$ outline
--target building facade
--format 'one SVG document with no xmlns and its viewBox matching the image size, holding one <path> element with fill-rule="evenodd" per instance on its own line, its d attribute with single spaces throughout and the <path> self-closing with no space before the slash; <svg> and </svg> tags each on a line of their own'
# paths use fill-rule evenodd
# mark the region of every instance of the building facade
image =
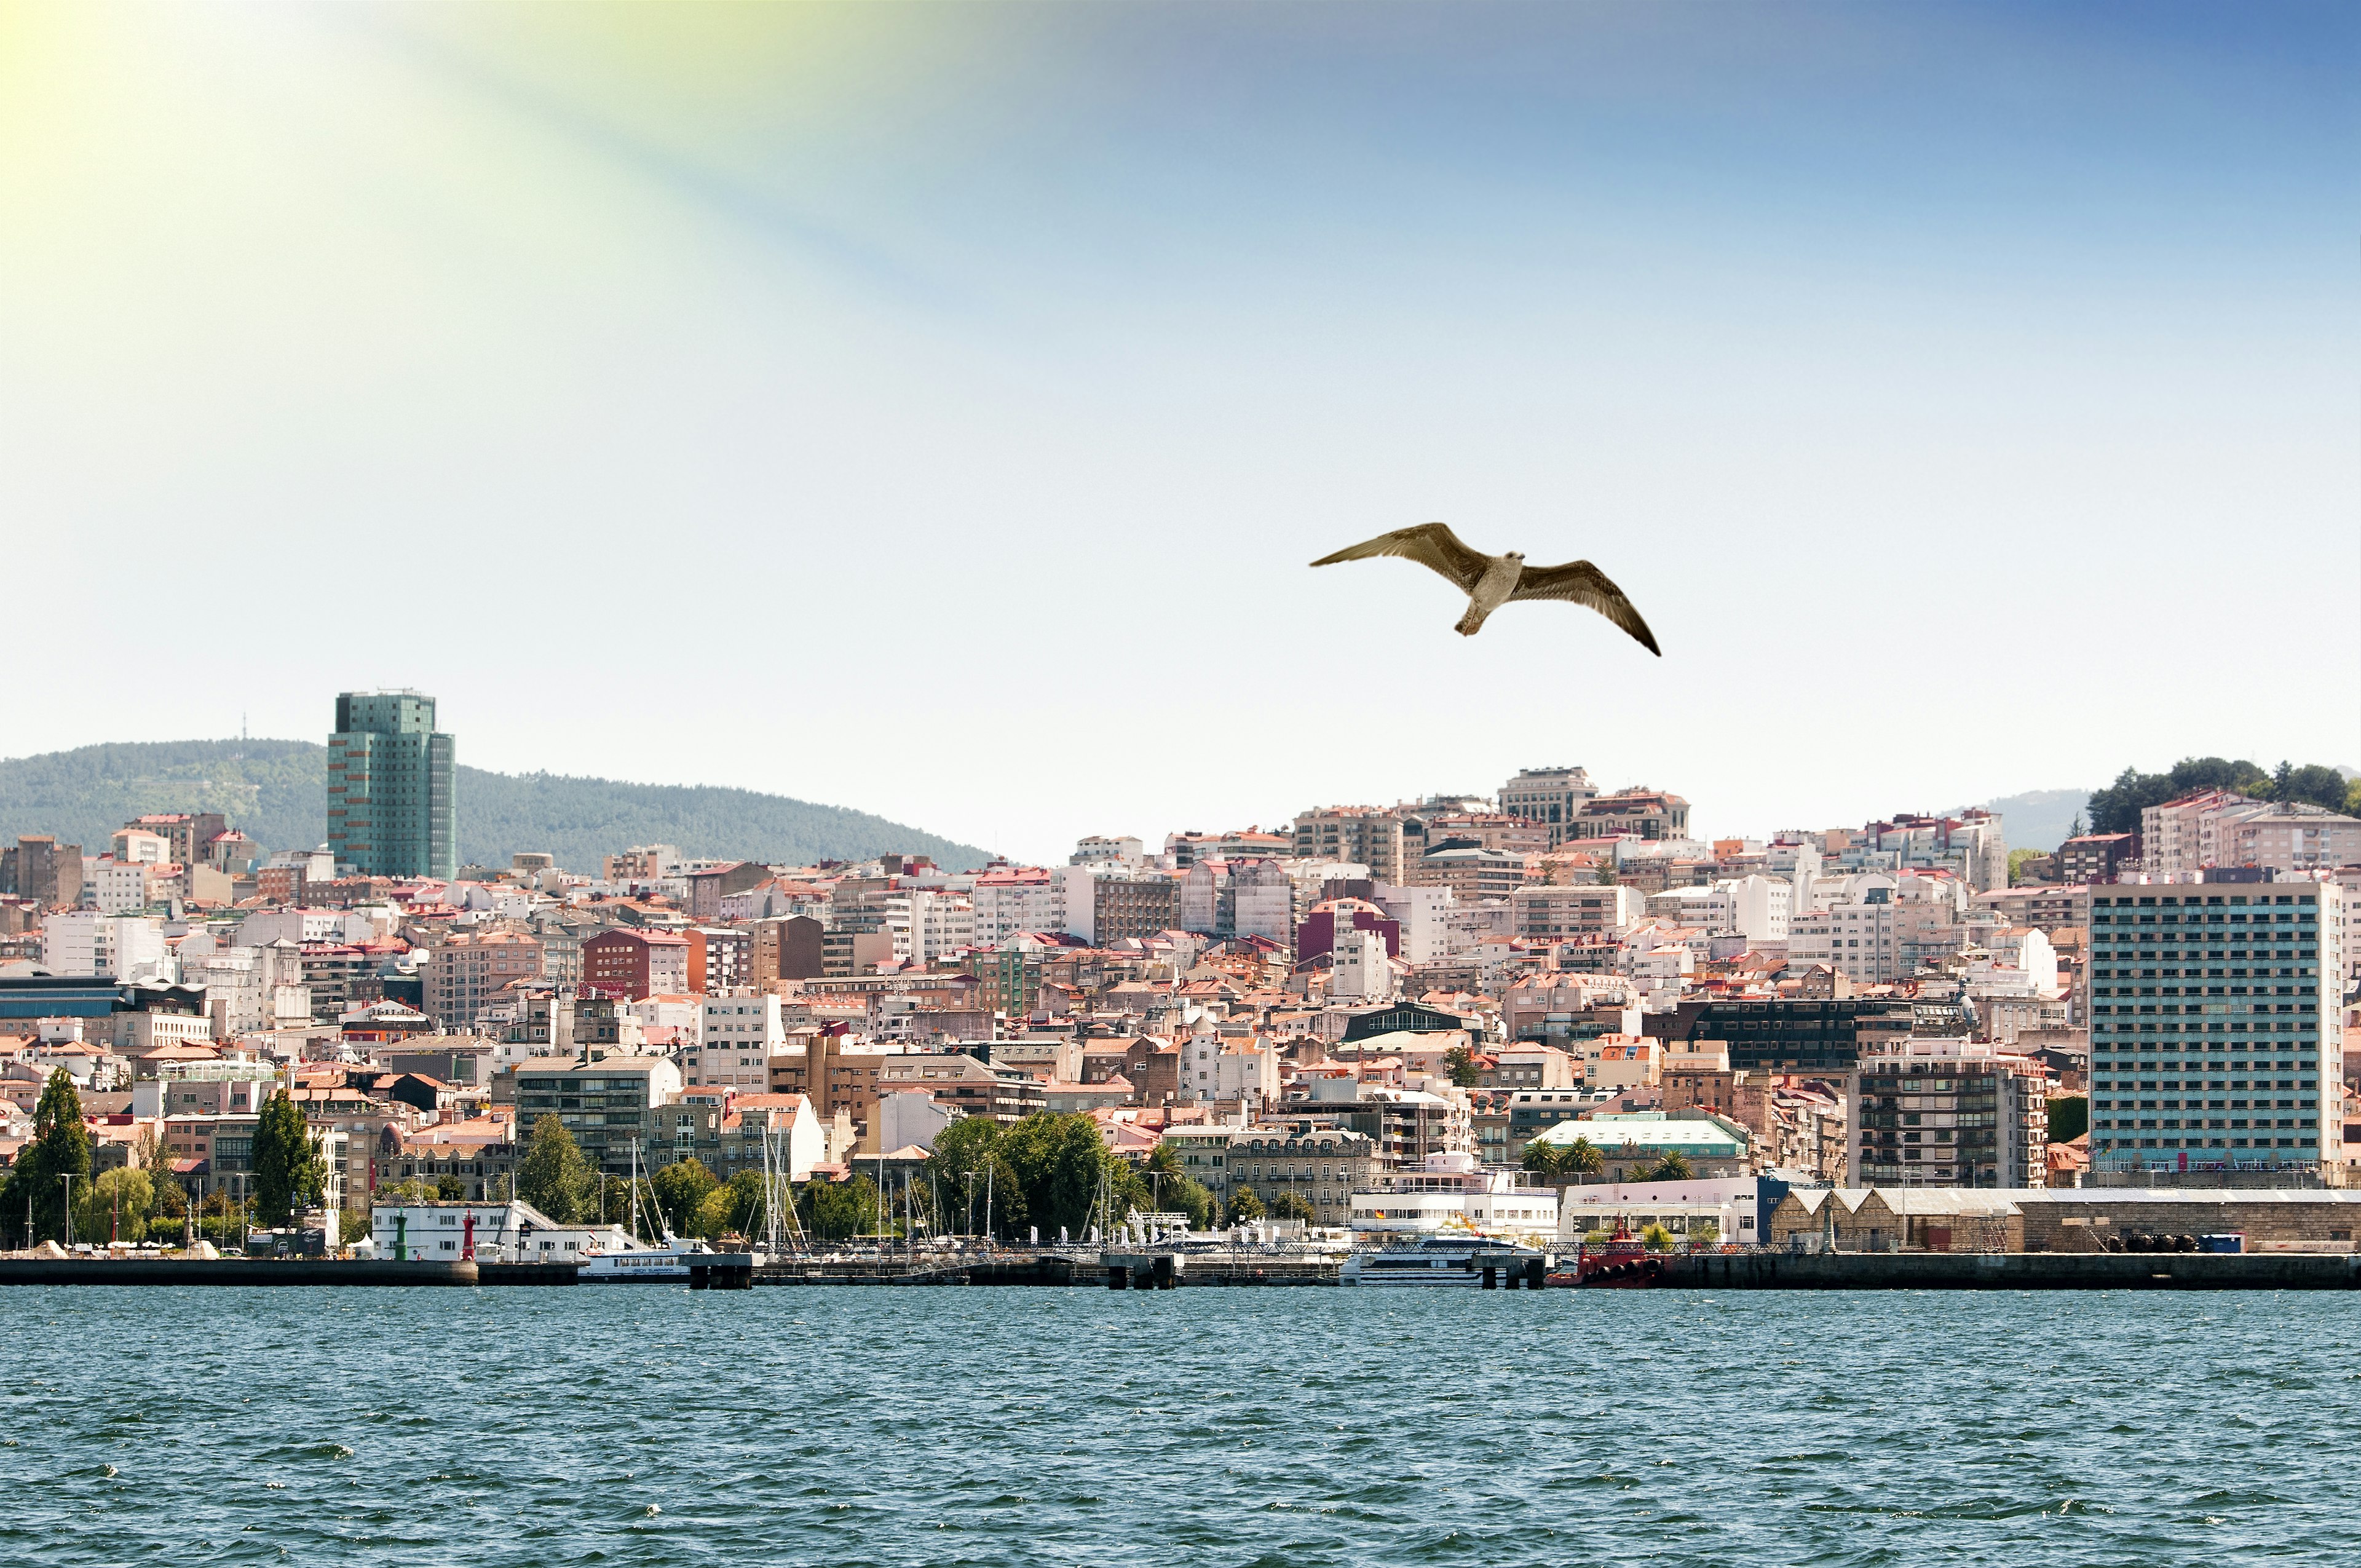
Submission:
<svg viewBox="0 0 2361 1568">
<path fill-rule="evenodd" d="M 1498 802 L 1503 813 L 1548 826 L 1550 848 L 1555 848 L 1574 835 L 1574 825 L 1582 811 L 1599 793 L 1582 767 L 1523 769 L 1502 786 Z"/>
<path fill-rule="evenodd" d="M 455 739 L 436 729 L 436 700 L 412 691 L 339 694 L 327 757 L 327 837 L 335 862 L 354 866 L 363 875 L 450 878 L 456 872 Z"/>
<path fill-rule="evenodd" d="M 2094 1168 L 2179 1168 L 2189 1164 L 2323 1167 L 2343 1163 L 2341 977 L 2351 931 L 2343 886 L 2323 883 L 2254 884 L 2182 883 L 2119 884 L 2094 893 L 2091 916 L 2091 1146 Z"/>
<path fill-rule="evenodd" d="M 1865 1184 L 2018 1188 L 2047 1185 L 2047 1074 L 2038 1063 L 1990 1044 L 1958 1038 L 1912 1036 L 1864 1048 L 1857 1073 L 1849 1080 L 1848 1166 Z"/>
</svg>

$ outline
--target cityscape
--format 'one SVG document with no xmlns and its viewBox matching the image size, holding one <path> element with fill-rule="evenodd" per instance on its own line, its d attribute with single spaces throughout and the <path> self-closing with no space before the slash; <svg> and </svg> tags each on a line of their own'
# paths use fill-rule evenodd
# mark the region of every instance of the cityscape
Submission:
<svg viewBox="0 0 2361 1568">
<path fill-rule="evenodd" d="M 1479 1234 L 1556 1254 L 1626 1234 L 1660 1252 L 1880 1244 L 1913 1249 L 2096 1249 L 2186 1234 L 2165 1193 L 2203 1219 L 2233 1201 L 2246 1247 L 2351 1245 L 2315 1198 L 2355 1190 L 2346 1043 L 2361 978 L 2346 908 L 2361 889 L 2361 819 L 2301 796 L 2346 786 L 2323 768 L 2187 791 L 2136 775 L 2092 803 L 2137 826 L 2017 849 L 1988 809 L 1718 838 L 1674 789 L 1597 782 L 1580 765 L 1524 769 L 1489 794 L 1312 807 L 1268 826 L 1081 836 L 1065 865 L 940 866 L 922 854 L 785 866 L 623 843 L 588 867 L 519 846 L 502 866 L 456 865 L 456 743 L 430 695 L 387 690 L 335 697 L 319 846 L 257 843 L 220 813 L 147 814 L 90 847 L 24 832 L 0 856 L 0 1084 L 6 1091 L 0 1234 L 17 1249 L 265 1245 L 316 1256 L 409 1255 L 408 1230 L 467 1217 L 467 1257 L 521 1250 L 597 1251 L 661 1233 L 737 1252 L 969 1239 L 1035 1245 L 1227 1234 L 1345 1255 L 1418 1235 Z M 2134 1234 L 2051 1224 L 2085 1193 L 2136 1187 L 2149 1205 Z M 1095 1176 L 1060 1191 L 1041 1151 L 1085 1129 Z"/>
<path fill-rule="evenodd" d="M 10 0 L 0 7 L 0 521 L 11 658 L 0 740 L 0 1568 L 269 1562 L 295 1567 L 1401 1568 L 1461 1565 L 2345 1567 L 2361 1515 L 2334 1461 L 2361 1416 L 2361 466 L 2353 437 L 2361 9 L 2323 0 L 1194 3 Z"/>
</svg>

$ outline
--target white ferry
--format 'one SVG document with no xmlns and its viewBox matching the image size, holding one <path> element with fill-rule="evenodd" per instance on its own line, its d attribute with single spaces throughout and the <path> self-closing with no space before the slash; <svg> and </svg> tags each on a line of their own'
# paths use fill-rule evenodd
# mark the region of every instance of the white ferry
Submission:
<svg viewBox="0 0 2361 1568">
<path fill-rule="evenodd" d="M 663 1240 L 653 1244 L 638 1241 L 636 1234 L 642 1227 L 637 1141 L 632 1144 L 630 1188 L 632 1197 L 631 1233 L 585 1254 L 577 1277 L 579 1284 L 632 1283 L 686 1284 L 693 1289 L 752 1288 L 759 1258 L 753 1252 L 719 1252 L 701 1240 L 685 1240 L 673 1234 L 659 1204 L 650 1219 Z"/>
<path fill-rule="evenodd" d="M 1493 1238 L 1462 1234 L 1425 1236 L 1385 1248 L 1354 1254 L 1341 1267 L 1340 1283 L 1355 1286 L 1401 1286 L 1488 1288 L 1542 1288 L 1549 1267 L 1549 1255 L 1541 1250 Z"/>
<path fill-rule="evenodd" d="M 579 1284 L 650 1283 L 687 1284 L 693 1288 L 751 1288 L 758 1258 L 752 1252 L 718 1252 L 700 1240 L 684 1240 L 665 1232 L 662 1244 L 632 1243 L 627 1237 L 622 1247 L 604 1248 L 587 1256 L 577 1275 Z"/>
</svg>

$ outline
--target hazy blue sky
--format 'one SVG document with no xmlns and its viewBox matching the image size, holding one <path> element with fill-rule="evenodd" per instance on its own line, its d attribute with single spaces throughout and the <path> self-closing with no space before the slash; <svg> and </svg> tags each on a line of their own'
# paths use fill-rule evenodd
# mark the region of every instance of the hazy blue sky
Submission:
<svg viewBox="0 0 2361 1568">
<path fill-rule="evenodd" d="M 115 740 L 325 732 L 335 689 L 385 684 L 432 690 L 470 764 L 751 786 L 871 809 L 1038 858 L 1086 833 L 1266 824 L 1313 804 L 1493 787 L 1518 765 L 1565 762 L 1686 793 L 1702 830 L 1754 833 L 2083 783 L 2200 751 L 2361 764 L 2361 27 L 2351 6 L 1708 5 L 10 8 L 0 16 L 0 560 L 16 620 L 0 755 Z M 1451 589 L 1407 564 L 1304 568 L 1343 543 L 1436 518 L 1479 546 L 1598 562 L 1647 613 L 1664 659 L 1573 609 L 1514 606 L 1463 641 Z M 2118 683 L 2152 655 L 2160 631 L 2172 685 Z"/>
</svg>

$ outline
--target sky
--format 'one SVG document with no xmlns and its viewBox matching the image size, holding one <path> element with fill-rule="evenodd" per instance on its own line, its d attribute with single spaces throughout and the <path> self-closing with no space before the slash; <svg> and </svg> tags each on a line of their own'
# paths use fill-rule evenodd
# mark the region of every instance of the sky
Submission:
<svg viewBox="0 0 2361 1568">
<path fill-rule="evenodd" d="M 1521 766 L 1582 764 L 1599 785 L 1677 789 L 1705 833 L 1754 835 L 2083 784 L 2200 753 L 2361 765 L 2361 17 L 2347 5 L 164 5 L 0 6 L 0 572 L 14 615 L 0 754 L 237 733 L 322 739 L 340 688 L 424 689 L 472 766 L 754 788 L 873 811 L 1023 858 L 1060 860 L 1080 835 L 1267 826 L 1313 806 L 1493 789 Z M 1571 606 L 1514 605 L 1465 640 L 1452 587 L 1400 561 L 1308 569 L 1312 557 L 1395 527 L 1444 520 L 1477 548 L 1597 563 L 1646 614 L 1664 658 Z"/>
</svg>

